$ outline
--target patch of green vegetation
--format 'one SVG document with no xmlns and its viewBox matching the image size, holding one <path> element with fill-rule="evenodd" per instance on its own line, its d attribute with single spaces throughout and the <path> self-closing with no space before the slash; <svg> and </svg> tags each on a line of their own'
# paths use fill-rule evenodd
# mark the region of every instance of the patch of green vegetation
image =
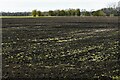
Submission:
<svg viewBox="0 0 120 80">
<path fill-rule="evenodd" d="M 120 76 L 113 76 L 112 79 L 115 80 L 120 80 Z"/>
</svg>

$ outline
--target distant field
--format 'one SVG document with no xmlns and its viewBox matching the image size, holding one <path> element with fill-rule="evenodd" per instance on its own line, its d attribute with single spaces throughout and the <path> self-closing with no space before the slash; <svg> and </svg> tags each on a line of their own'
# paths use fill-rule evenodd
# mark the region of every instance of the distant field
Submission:
<svg viewBox="0 0 120 80">
<path fill-rule="evenodd" d="M 77 16 L 39 16 L 41 17 L 35 16 L 37 17 L 29 16 L 0 16 L 0 18 L 35 18 L 48 17 L 79 17 Z M 99 17 L 103 17 L 101 16 L 79 16 L 81 17 L 85 17 L 90 18 L 95 17 L 93 18 Z M 109 18 L 118 18 L 118 16 L 114 17 L 110 16 L 112 17 L 108 16 L 103 16 L 104 19 L 104 17 Z"/>
<path fill-rule="evenodd" d="M 38 17 L 37 15 L 37 17 L 29 16 L 0 16 L 0 18 L 35 18 L 48 17 L 52 17 L 50 16 L 42 16 Z M 54 17 L 56 16 L 51 16 Z"/>
<path fill-rule="evenodd" d="M 58 17 L 56 16 L 39 16 L 41 17 L 37 16 L 36 17 L 30 16 L 0 16 L 0 18 L 35 18 L 48 17 Z"/>
<path fill-rule="evenodd" d="M 3 35 L 2 40 L 3 40 L 2 44 L 3 68 L 3 78 L 57 78 L 77 78 L 93 80 L 93 78 L 98 78 L 102 80 L 110 80 L 110 78 L 116 78 L 118 79 L 120 75 L 120 66 L 119 61 L 120 63 L 119 44 L 119 40 L 118 36 L 120 36 L 118 28 L 119 27 L 118 22 L 118 17 L 50 17 L 52 18 L 47 17 L 45 18 L 4 18 L 2 19 L 3 25 L 2 32 L 3 30 L 2 37 Z"/>
<path fill-rule="evenodd" d="M 0 16 L 0 18 L 32 18 L 32 16 Z"/>
</svg>

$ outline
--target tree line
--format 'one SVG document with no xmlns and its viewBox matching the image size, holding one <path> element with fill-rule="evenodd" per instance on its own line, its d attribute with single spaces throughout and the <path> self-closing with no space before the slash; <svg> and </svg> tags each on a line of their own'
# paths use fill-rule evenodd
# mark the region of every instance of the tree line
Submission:
<svg viewBox="0 0 120 80">
<path fill-rule="evenodd" d="M 95 11 L 86 11 L 85 9 L 83 10 L 77 9 L 73 9 L 59 10 L 52 10 L 41 12 L 43 11 L 37 10 L 32 10 L 32 12 L 4 12 L 0 13 L 1 14 L 3 15 L 1 16 L 31 16 L 35 17 L 39 16 L 37 17 L 42 16 L 120 16 L 120 6 L 118 7 L 113 7 L 105 8 Z"/>
<path fill-rule="evenodd" d="M 67 10 L 56 10 L 52 11 L 54 10 L 50 10 L 47 12 L 43 12 L 35 10 L 32 11 L 32 16 L 36 17 L 37 16 L 80 16 L 81 14 L 80 9 L 69 9 Z"/>
<path fill-rule="evenodd" d="M 36 11 L 38 10 L 33 10 L 31 13 L 33 17 L 40 16 L 119 16 L 119 11 L 120 7 L 116 7 L 118 8 L 105 8 L 95 11 L 90 11 L 82 10 L 82 11 L 79 9 L 74 9 L 60 10 L 50 10 L 46 12 L 41 12 L 40 10 Z"/>
<path fill-rule="evenodd" d="M 38 10 L 33 10 L 31 13 L 33 17 L 40 16 L 119 16 L 120 12 L 120 5 L 118 4 L 117 6 L 116 3 L 110 3 L 112 4 L 108 4 L 108 8 L 103 8 L 99 10 L 93 11 L 86 11 L 85 9 L 83 10 L 77 9 L 73 9 L 59 10 L 50 10 L 46 12 L 41 12 L 40 10 L 36 11 Z"/>
<path fill-rule="evenodd" d="M 3 12 L 1 13 L 0 14 L 3 16 L 31 16 L 31 12 Z"/>
</svg>

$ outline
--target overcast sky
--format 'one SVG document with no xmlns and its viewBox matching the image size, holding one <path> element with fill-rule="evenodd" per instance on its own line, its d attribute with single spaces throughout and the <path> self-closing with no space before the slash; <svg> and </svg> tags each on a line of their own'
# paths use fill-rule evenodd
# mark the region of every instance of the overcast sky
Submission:
<svg viewBox="0 0 120 80">
<path fill-rule="evenodd" d="M 26 11 L 30 11 L 34 9 L 40 10 L 43 11 L 53 10 L 60 9 L 64 9 L 73 8 L 77 9 L 75 8 L 85 9 L 89 11 L 93 9 L 95 10 L 103 8 L 108 6 L 108 4 L 115 3 L 116 3 L 120 0 L 0 0 L 0 11 L 11 12 L 19 12 Z"/>
</svg>

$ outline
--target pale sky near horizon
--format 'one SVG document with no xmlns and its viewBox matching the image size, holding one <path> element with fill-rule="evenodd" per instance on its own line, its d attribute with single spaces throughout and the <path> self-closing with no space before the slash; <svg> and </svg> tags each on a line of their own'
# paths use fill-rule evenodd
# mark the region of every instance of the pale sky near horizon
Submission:
<svg viewBox="0 0 120 80">
<path fill-rule="evenodd" d="M 0 13 L 1 11 L 6 12 L 18 12 L 29 11 L 33 11 L 31 10 L 35 9 L 43 11 L 53 10 L 60 9 L 67 9 L 72 8 L 77 9 L 75 8 L 85 9 L 89 11 L 93 10 L 97 10 L 108 6 L 108 4 L 115 3 L 117 4 L 119 1 L 120 0 L 0 0 Z"/>
</svg>

